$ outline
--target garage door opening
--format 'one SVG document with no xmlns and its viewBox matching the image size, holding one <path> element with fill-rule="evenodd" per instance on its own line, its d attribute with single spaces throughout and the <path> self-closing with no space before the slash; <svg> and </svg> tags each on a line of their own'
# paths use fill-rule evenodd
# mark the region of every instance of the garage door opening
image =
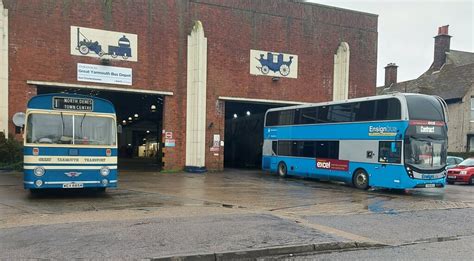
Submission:
<svg viewBox="0 0 474 261">
<path fill-rule="evenodd" d="M 44 86 L 37 86 L 37 94 L 56 93 L 67 93 L 80 94 L 94 96 L 106 99 L 112 102 L 115 106 L 117 118 L 118 146 L 118 166 L 119 170 L 153 171 L 159 171 L 163 168 L 162 137 L 163 115 L 164 97 L 161 95 L 139 93 L 121 92 L 91 89 L 71 88 Z"/>
<path fill-rule="evenodd" d="M 255 103 L 239 102 L 225 101 L 225 131 L 224 142 L 225 146 L 224 153 L 224 168 L 261 168 L 262 149 L 263 139 L 264 116 L 266 111 L 271 108 L 286 106 L 282 105 Z"/>
</svg>

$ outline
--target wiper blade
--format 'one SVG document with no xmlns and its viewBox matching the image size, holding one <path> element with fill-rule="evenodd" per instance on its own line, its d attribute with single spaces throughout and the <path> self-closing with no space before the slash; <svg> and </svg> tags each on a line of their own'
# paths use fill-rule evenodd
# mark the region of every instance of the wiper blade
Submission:
<svg viewBox="0 0 474 261">
<path fill-rule="evenodd" d="M 60 112 L 60 114 L 62 121 L 62 135 L 60 136 L 64 136 L 65 123 L 64 122 L 63 112 Z"/>
<path fill-rule="evenodd" d="M 83 135 L 83 127 L 82 129 L 83 125 L 83 122 L 85 118 L 86 114 L 85 112 L 83 116 L 84 117 L 82 117 L 80 126 L 81 132 L 81 138 Z"/>
</svg>

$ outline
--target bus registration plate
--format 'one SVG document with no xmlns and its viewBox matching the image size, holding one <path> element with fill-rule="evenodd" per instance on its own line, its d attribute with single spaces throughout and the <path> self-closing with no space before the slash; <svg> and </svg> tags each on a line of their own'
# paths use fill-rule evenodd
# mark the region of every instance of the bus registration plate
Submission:
<svg viewBox="0 0 474 261">
<path fill-rule="evenodd" d="M 435 184 L 425 184 L 425 187 L 428 188 L 434 188 L 435 186 Z"/>
<path fill-rule="evenodd" d="M 422 179 L 434 179 L 435 177 L 435 175 L 429 174 L 423 174 L 422 177 Z"/>
<path fill-rule="evenodd" d="M 83 183 L 65 183 L 64 185 L 63 183 L 63 188 L 83 188 Z"/>
</svg>

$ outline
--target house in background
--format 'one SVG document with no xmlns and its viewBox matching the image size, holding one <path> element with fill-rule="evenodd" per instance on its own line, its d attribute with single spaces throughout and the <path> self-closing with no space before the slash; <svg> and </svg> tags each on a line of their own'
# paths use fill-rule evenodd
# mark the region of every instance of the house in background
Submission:
<svg viewBox="0 0 474 261">
<path fill-rule="evenodd" d="M 439 27 L 437 36 L 435 36 L 434 53 L 434 59 L 432 64 L 428 70 L 417 78 L 412 80 L 401 82 L 397 82 L 397 65 L 393 63 L 389 63 L 385 68 L 385 85 L 377 88 L 377 94 L 386 94 L 395 92 L 418 93 L 441 96 L 448 105 L 449 116 L 448 129 L 448 151 L 453 152 L 474 152 L 474 94 L 473 90 L 474 84 L 474 53 L 454 50 L 450 50 L 450 40 L 451 36 L 448 33 L 448 25 Z"/>
</svg>

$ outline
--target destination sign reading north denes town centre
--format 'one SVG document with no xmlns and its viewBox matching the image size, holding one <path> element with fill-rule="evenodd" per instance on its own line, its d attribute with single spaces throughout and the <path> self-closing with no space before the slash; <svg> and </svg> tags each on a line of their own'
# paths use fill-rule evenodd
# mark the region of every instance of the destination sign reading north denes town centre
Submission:
<svg viewBox="0 0 474 261">
<path fill-rule="evenodd" d="M 53 100 L 53 108 L 56 109 L 70 110 L 79 111 L 92 111 L 93 109 L 93 99 L 83 98 L 59 97 L 54 97 Z"/>
</svg>

